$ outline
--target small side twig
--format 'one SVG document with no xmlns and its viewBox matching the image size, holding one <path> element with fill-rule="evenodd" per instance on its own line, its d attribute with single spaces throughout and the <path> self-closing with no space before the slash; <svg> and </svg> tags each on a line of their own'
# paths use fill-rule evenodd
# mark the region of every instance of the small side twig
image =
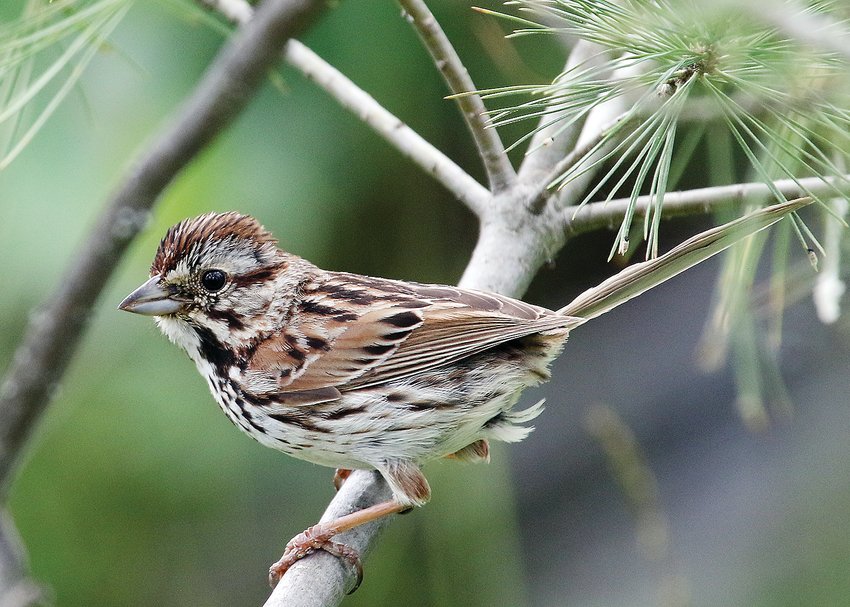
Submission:
<svg viewBox="0 0 850 607">
<path fill-rule="evenodd" d="M 666 193 L 663 204 L 664 219 L 679 216 L 709 213 L 724 205 L 741 205 L 768 197 L 772 193 L 764 182 L 752 182 L 722 186 L 718 186 Z M 577 210 L 573 207 L 562 210 L 563 225 L 566 233 L 571 237 L 582 233 L 613 226 L 621 221 L 630 202 L 627 197 L 606 202 L 590 203 Z M 813 177 L 798 179 L 784 179 L 773 182 L 778 191 L 790 199 L 812 194 L 818 196 L 834 194 L 836 189 L 850 194 L 849 175 L 827 178 Z M 642 216 L 646 211 L 650 203 L 654 203 L 654 197 L 641 196 L 636 199 L 635 216 Z"/>
<path fill-rule="evenodd" d="M 537 214 L 541 212 L 553 183 L 557 180 L 608 138 L 615 127 L 619 126 L 622 121 L 628 119 L 622 114 L 609 123 L 601 127 L 597 133 L 588 137 L 568 153 L 560 158 L 550 170 L 548 174 L 544 176 L 536 186 L 537 190 L 535 194 L 528 203 L 528 208 L 532 213 Z"/>
<path fill-rule="evenodd" d="M 288 64 L 297 69 L 329 94 L 343 107 L 351 112 L 391 144 L 403 155 L 431 175 L 479 217 L 483 215 L 490 197 L 489 191 L 444 154 L 398 118 L 383 107 L 370 95 L 358 87 L 354 83 L 300 42 L 292 39 L 284 51 L 284 58 Z"/>
<path fill-rule="evenodd" d="M 474 93 L 476 88 L 467 70 L 437 21 L 423 0 L 398 0 L 411 21 L 453 94 L 465 93 L 455 98 L 465 121 L 474 140 L 489 180 L 490 190 L 495 194 L 507 189 L 516 182 L 516 174 L 508 158 L 503 144 L 496 130 L 487 127 L 486 108 L 480 96 Z"/>
<path fill-rule="evenodd" d="M 543 114 L 538 124 L 537 130 L 529 143 L 529 151 L 521 163 L 518 173 L 519 178 L 522 182 L 530 184 L 542 184 L 542 188 L 552 181 L 546 175 L 551 175 L 553 166 L 574 148 L 580 134 L 583 123 L 580 119 L 565 129 L 558 118 L 565 114 L 561 112 Z M 563 71 L 566 72 L 579 66 L 592 64 L 598 67 L 601 76 L 606 70 L 604 57 L 600 52 L 599 46 L 586 40 L 580 40 L 576 42 L 569 55 Z"/>
</svg>

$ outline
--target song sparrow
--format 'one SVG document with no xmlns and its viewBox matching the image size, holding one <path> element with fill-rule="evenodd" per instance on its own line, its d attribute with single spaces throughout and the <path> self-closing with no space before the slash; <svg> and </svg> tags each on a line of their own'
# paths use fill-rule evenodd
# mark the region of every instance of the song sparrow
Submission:
<svg viewBox="0 0 850 607">
<path fill-rule="evenodd" d="M 489 459 L 488 440 L 518 442 L 532 430 L 526 424 L 541 412 L 540 404 L 518 411 L 512 409 L 523 389 L 549 378 L 548 364 L 561 352 L 569 331 L 809 203 L 805 198 L 767 208 L 694 237 L 659 258 L 631 266 L 555 312 L 494 293 L 325 271 L 278 248 L 275 238 L 253 218 L 235 213 L 209 214 L 180 222 L 166 232 L 151 267 L 150 279 L 121 302 L 119 309 L 155 317 L 159 328 L 194 361 L 224 412 L 234 424 L 263 444 L 302 459 L 339 469 L 337 479 L 351 469 L 376 469 L 392 488 L 393 500 L 311 528 L 293 539 L 269 573 L 274 584 L 290 565 L 314 549 L 325 549 L 360 566 L 354 550 L 330 540 L 335 534 L 381 516 L 427 503 L 431 491 L 419 465 L 444 456 L 473 461 Z"/>
</svg>

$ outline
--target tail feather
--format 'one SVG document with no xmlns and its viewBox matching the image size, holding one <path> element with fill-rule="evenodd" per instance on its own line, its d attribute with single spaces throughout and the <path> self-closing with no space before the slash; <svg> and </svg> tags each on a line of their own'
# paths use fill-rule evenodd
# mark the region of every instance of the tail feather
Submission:
<svg viewBox="0 0 850 607">
<path fill-rule="evenodd" d="M 787 215 L 811 203 L 813 199 L 806 197 L 766 207 L 730 222 L 701 233 L 687 240 L 660 257 L 632 265 L 593 288 L 587 290 L 557 312 L 563 315 L 582 318 L 585 322 L 602 314 L 660 284 L 689 268 L 720 252 L 744 238 L 772 225 Z"/>
<path fill-rule="evenodd" d="M 496 440 L 504 442 L 512 443 L 521 441 L 534 430 L 533 426 L 524 425 L 536 418 L 544 409 L 545 400 L 542 399 L 524 410 L 517 411 L 513 410 L 504 411 L 486 426 L 487 437 Z"/>
</svg>

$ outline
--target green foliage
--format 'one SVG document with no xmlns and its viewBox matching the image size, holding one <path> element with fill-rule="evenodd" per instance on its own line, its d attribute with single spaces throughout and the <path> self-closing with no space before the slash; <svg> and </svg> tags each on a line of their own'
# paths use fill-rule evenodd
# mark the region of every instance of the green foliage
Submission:
<svg viewBox="0 0 850 607">
<path fill-rule="evenodd" d="M 550 84 L 490 89 L 482 93 L 491 100 L 522 95 L 532 99 L 493 111 L 492 122 L 498 126 L 532 118 L 543 119 L 523 140 L 542 128 L 557 123 L 561 131 L 585 118 L 594 108 L 617 101 L 623 108 L 617 120 L 602 129 L 585 152 L 549 185 L 562 187 L 583 174 L 605 170 L 578 206 L 600 198 L 610 200 L 626 188 L 632 203 L 622 222 L 611 254 L 627 252 L 637 196 L 647 192 L 653 201 L 643 227 L 650 257 L 658 253 L 658 233 L 664 194 L 676 184 L 670 179 L 671 165 L 680 148 L 678 133 L 682 125 L 695 119 L 728 129 L 758 179 L 769 184 L 774 198 L 784 201 L 784 197 L 773 185 L 773 179 L 842 175 L 838 167 L 850 153 L 850 113 L 845 109 L 850 101 L 850 66 L 845 58 L 806 45 L 765 24 L 751 6 L 721 2 L 709 3 L 692 0 L 627 1 L 589 0 L 522 0 L 506 3 L 529 18 L 496 13 L 524 26 L 513 35 L 564 34 L 597 44 L 599 54 L 560 73 Z M 808 249 L 815 239 L 798 219 L 795 230 Z M 829 3 L 818 3 L 805 9 L 830 15 L 834 11 Z"/>
<path fill-rule="evenodd" d="M 131 5 L 133 0 L 57 0 L 48 2 L 44 0 L 28 0 L 21 15 L 12 21 L 0 24 L 0 171 L 8 166 L 29 143 L 74 87 L 86 67 L 98 51 L 109 44 L 105 39 L 121 20 Z"/>
</svg>

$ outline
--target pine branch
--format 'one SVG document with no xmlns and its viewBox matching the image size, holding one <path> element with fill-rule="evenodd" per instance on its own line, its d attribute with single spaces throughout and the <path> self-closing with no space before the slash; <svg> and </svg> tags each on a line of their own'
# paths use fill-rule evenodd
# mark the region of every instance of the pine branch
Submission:
<svg viewBox="0 0 850 607">
<path fill-rule="evenodd" d="M 516 174 L 508 158 L 501 140 L 496 130 L 487 127 L 486 109 L 471 78 L 453 46 L 426 5 L 423 0 L 398 0 L 400 4 L 407 14 L 453 94 L 465 93 L 455 98 L 463 117 L 474 140 L 489 180 L 490 189 L 495 195 L 507 189 L 516 182 Z"/>
<path fill-rule="evenodd" d="M 667 193 L 664 198 L 663 206 L 664 218 L 710 213 L 724 206 L 742 206 L 751 202 L 761 202 L 772 195 L 771 187 L 761 181 L 703 188 Z M 561 211 L 564 230 L 569 237 L 619 224 L 629 204 L 629 199 L 622 198 L 604 202 L 589 203 L 580 209 L 573 207 Z M 795 180 L 785 179 L 773 182 L 773 186 L 789 200 L 809 195 L 828 196 L 837 190 L 850 194 L 850 175 L 822 179 L 817 176 Z M 653 201 L 651 196 L 637 197 L 635 216 L 643 216 Z"/>
</svg>

